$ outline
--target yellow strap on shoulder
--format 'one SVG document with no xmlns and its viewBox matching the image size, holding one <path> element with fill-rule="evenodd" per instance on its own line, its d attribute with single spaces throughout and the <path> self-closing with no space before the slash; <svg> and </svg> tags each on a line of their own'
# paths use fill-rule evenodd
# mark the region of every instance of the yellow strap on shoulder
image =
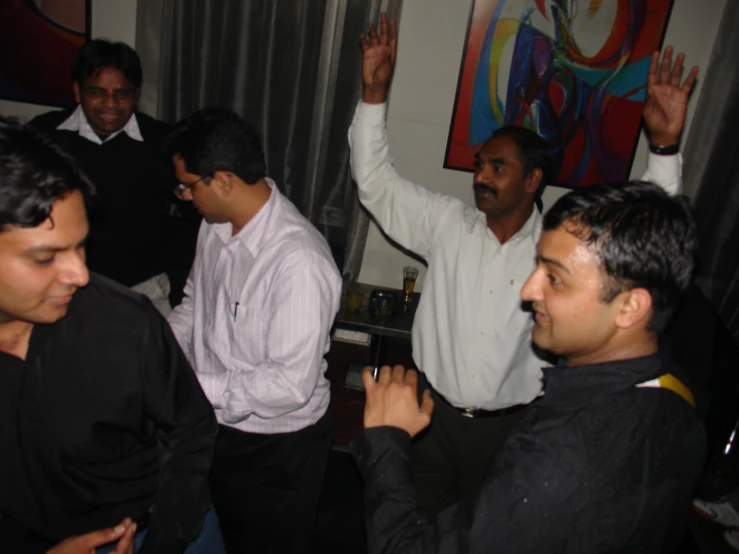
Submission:
<svg viewBox="0 0 739 554">
<path fill-rule="evenodd" d="M 696 407 L 694 396 L 690 389 L 674 376 L 670 374 L 664 374 L 658 378 L 660 387 L 673 391 L 689 403 L 694 408 Z"/>
</svg>

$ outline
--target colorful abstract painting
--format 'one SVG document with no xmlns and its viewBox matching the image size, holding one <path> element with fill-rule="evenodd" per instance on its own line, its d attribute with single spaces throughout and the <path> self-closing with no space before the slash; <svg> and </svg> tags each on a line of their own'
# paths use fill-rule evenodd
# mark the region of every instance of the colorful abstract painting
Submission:
<svg viewBox="0 0 739 554">
<path fill-rule="evenodd" d="M 90 0 L 0 0 L 0 52 L 4 52 L 0 59 L 0 98 L 22 102 L 59 106 L 75 104 L 72 86 L 71 66 L 74 55 L 90 36 Z"/>
<path fill-rule="evenodd" d="M 672 0 L 474 0 L 472 8 L 445 161 L 446 168 L 472 170 L 475 153 L 495 130 L 506 125 L 524 126 L 535 131 L 547 141 L 563 164 L 556 184 L 572 187 L 627 180 L 639 135 L 651 54 L 661 46 Z"/>
</svg>

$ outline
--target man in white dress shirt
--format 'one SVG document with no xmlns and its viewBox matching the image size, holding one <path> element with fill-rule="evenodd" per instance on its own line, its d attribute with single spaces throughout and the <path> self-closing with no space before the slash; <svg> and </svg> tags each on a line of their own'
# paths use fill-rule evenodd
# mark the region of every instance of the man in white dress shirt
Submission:
<svg viewBox="0 0 739 554">
<path fill-rule="evenodd" d="M 541 231 L 541 215 L 534 205 L 551 169 L 544 141 L 533 132 L 507 126 L 490 138 L 478 152 L 474 183 L 476 209 L 448 196 L 434 193 L 398 175 L 392 163 L 385 131 L 386 101 L 397 50 L 396 24 L 382 15 L 380 35 L 371 24 L 369 38 L 362 37 L 364 92 L 349 133 L 352 169 L 361 201 L 389 237 L 428 260 L 428 271 L 412 332 L 413 358 L 421 372 L 421 382 L 431 389 L 437 410 L 429 430 L 413 445 L 414 481 L 422 503 L 433 514 L 458 501 L 474 498 L 491 460 L 519 415 L 519 409 L 540 394 L 542 362 L 531 348 L 532 315 L 521 308 L 520 289 L 535 267 L 536 247 Z M 652 59 L 644 118 L 650 133 L 651 151 L 644 180 L 655 181 L 672 194 L 681 190 L 681 160 L 678 149 L 689 94 L 698 72 L 695 67 L 681 86 L 683 55 L 673 65 L 669 47 L 660 65 L 658 54 Z"/>
<path fill-rule="evenodd" d="M 329 333 L 340 303 L 341 279 L 326 241 L 266 175 L 264 156 L 258 136 L 239 116 L 226 110 L 206 109 L 177 124 L 166 149 L 173 156 L 179 197 L 191 202 L 204 218 L 198 237 L 195 261 L 185 287 L 185 298 L 168 319 L 215 410 L 220 426 L 211 479 L 212 496 L 229 552 L 307 552 L 331 439 L 331 424 L 327 410 L 330 396 L 324 356 L 329 349 Z"/>
</svg>

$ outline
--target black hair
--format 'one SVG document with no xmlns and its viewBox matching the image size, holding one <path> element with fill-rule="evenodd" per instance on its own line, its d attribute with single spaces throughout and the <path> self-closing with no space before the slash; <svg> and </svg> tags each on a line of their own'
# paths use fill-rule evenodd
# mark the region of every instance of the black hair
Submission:
<svg viewBox="0 0 739 554">
<path fill-rule="evenodd" d="M 552 183 L 557 177 L 559 169 L 557 161 L 546 141 L 533 131 L 520 126 L 507 125 L 494 131 L 491 138 L 509 138 L 518 146 L 519 152 L 518 158 L 522 164 L 524 176 L 529 175 L 533 170 L 538 168 L 542 170 L 542 178 L 535 196 L 536 198 L 540 197 L 546 185 Z"/>
<path fill-rule="evenodd" d="M 72 63 L 72 79 L 81 86 L 86 79 L 91 77 L 99 71 L 108 68 L 114 68 L 120 70 L 127 80 L 137 89 L 141 88 L 142 78 L 142 69 L 138 54 L 129 46 L 120 42 L 112 42 L 100 39 L 96 39 L 88 42 L 79 48 Z"/>
<path fill-rule="evenodd" d="M 232 172 L 247 184 L 253 184 L 266 177 L 266 164 L 260 140 L 252 128 L 237 114 L 229 110 L 217 108 L 206 108 L 193 114 L 177 123 L 164 146 L 165 153 L 170 156 L 178 155 L 183 159 L 187 172 L 202 177 L 212 177 L 216 171 Z"/>
<path fill-rule="evenodd" d="M 697 243 L 696 226 L 687 200 L 684 196 L 672 197 L 657 185 L 647 182 L 635 181 L 628 183 L 592 186 L 574 190 L 558 200 L 543 218 L 543 229 L 549 231 L 565 225 L 566 230 L 588 245 L 589 249 L 599 258 L 606 280 L 602 298 L 603 302 L 611 302 L 619 293 L 635 288 L 644 288 L 650 292 L 653 307 L 649 330 L 662 331 L 678 306 L 692 279 Z"/>
<path fill-rule="evenodd" d="M 4 231 L 9 225 L 28 228 L 37 226 L 49 217 L 54 203 L 74 190 L 80 190 L 88 207 L 95 192 L 93 186 L 81 171 L 73 157 L 47 136 L 28 127 L 24 127 L 0 117 L 0 231 Z"/>
</svg>

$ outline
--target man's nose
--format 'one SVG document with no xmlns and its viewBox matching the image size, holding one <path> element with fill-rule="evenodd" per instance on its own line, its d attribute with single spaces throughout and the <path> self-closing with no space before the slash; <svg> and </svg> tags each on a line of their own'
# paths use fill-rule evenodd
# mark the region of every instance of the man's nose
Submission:
<svg viewBox="0 0 739 554">
<path fill-rule="evenodd" d="M 525 301 L 535 301 L 541 299 L 541 279 L 539 274 L 542 270 L 535 269 L 524 284 L 521 290 L 521 298 Z"/>
<path fill-rule="evenodd" d="M 86 286 L 89 281 L 89 271 L 86 265 L 84 250 L 81 250 L 69 253 L 64 262 L 60 272 L 59 280 L 66 285 L 72 285 L 79 288 Z"/>
<path fill-rule="evenodd" d="M 105 98 L 103 102 L 104 106 L 107 107 L 117 107 L 119 103 L 114 94 L 106 94 Z"/>
</svg>

